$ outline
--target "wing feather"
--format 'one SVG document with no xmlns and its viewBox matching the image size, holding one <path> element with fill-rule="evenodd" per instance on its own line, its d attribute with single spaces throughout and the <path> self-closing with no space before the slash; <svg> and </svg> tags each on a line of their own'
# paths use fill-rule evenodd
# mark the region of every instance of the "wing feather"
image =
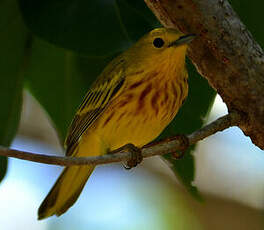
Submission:
<svg viewBox="0 0 264 230">
<path fill-rule="evenodd" d="M 125 78 L 122 70 L 110 79 L 105 79 L 105 81 L 99 78 L 87 93 L 76 114 L 72 122 L 68 131 L 68 135 L 65 141 L 66 151 L 66 156 L 72 155 L 82 135 L 93 123 L 102 113 L 107 106 L 111 100 L 120 90 L 124 84 Z"/>
</svg>

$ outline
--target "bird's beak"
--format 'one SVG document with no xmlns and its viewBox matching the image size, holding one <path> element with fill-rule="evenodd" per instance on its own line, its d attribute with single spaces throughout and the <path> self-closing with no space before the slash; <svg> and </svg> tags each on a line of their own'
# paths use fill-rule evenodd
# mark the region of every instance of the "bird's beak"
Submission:
<svg viewBox="0 0 264 230">
<path fill-rule="evenodd" d="M 196 36 L 195 34 L 190 34 L 186 35 L 179 37 L 180 38 L 174 41 L 169 44 L 169 47 L 174 46 L 174 47 L 179 46 L 190 43 Z"/>
</svg>

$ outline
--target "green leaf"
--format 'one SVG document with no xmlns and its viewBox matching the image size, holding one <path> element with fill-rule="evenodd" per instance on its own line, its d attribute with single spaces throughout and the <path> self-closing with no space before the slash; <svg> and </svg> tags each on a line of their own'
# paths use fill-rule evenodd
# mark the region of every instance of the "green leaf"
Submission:
<svg viewBox="0 0 264 230">
<path fill-rule="evenodd" d="M 144 21 L 141 21 L 141 23 L 145 21 L 149 23 L 148 24 L 152 26 L 152 28 L 156 27 L 160 27 L 161 25 L 160 23 L 152 12 L 147 6 L 145 2 L 140 0 L 127 0 L 123 1 L 126 2 L 129 6 L 130 7 L 134 9 L 132 10 L 135 10 L 140 14 L 143 19 L 144 17 Z M 143 32 L 146 33 L 146 31 Z"/>
<path fill-rule="evenodd" d="M 6 175 L 7 169 L 8 160 L 7 157 L 2 157 L 1 155 L 0 160 L 0 181 L 1 181 L 3 180 L 5 175 Z"/>
<path fill-rule="evenodd" d="M 23 77 L 22 70 L 23 70 L 25 46 L 27 35 L 27 33 L 21 19 L 17 5 L 15 0 L 6 0 L 0 2 L 0 48 L 1 52 L 0 59 L 0 107 L 1 107 L 0 114 L 0 145 L 5 146 L 9 146 L 15 135 L 17 130 L 20 117 L 22 98 Z M 0 181 L 3 179 L 7 169 L 7 159 L 4 157 L 0 157 Z"/>
<path fill-rule="evenodd" d="M 67 50 L 60 48 L 58 48 L 42 40 L 35 38 L 32 47 L 32 54 L 28 69 L 26 72 L 26 85 L 30 92 L 34 95 L 50 116 L 62 142 L 66 136 L 68 127 L 74 115 L 77 108 L 89 87 L 109 60 L 109 57 L 98 57 L 94 58 L 90 57 L 85 58 L 77 55 Z"/>
<path fill-rule="evenodd" d="M 264 2 L 261 0 L 254 0 L 254 2 L 251 2 L 247 0 L 229 0 L 229 1 L 236 12 L 240 17 L 242 21 L 247 27 L 249 29 L 253 36 L 259 43 L 263 48 L 264 46 L 264 37 L 263 26 L 261 22 L 263 21 L 263 14 Z"/>
<path fill-rule="evenodd" d="M 204 119 L 210 110 L 214 100 L 216 93 L 208 84 L 207 80 L 199 75 L 194 67 L 189 60 L 187 66 L 189 74 L 189 93 L 188 97 L 186 101 L 175 118 L 170 124 L 164 131 L 158 139 L 162 139 L 180 134 L 189 134 L 198 129 L 203 125 Z M 176 160 L 171 157 L 171 155 L 165 155 L 164 158 L 166 159 L 178 178 L 190 193 L 195 197 L 201 201 L 201 198 L 196 187 L 191 184 L 194 179 L 195 171 L 194 158 L 192 153 L 195 149 L 195 146 L 192 146 L 185 154 L 183 158 L 179 160 Z"/>
<path fill-rule="evenodd" d="M 132 1 L 120 0 L 96 0 L 92 1 L 82 0 L 45 0 L 40 1 L 30 0 L 19 0 L 21 10 L 27 25 L 33 33 L 42 38 L 61 47 L 95 56 L 107 55 L 119 52 L 125 49 L 147 31 L 150 30 L 157 21 L 152 18 L 150 21 L 142 12 L 150 11 L 146 6 L 142 7 L 141 11 L 138 10 L 140 4 L 136 4 Z M 135 2 L 140 2 L 140 0 L 136 0 Z"/>
</svg>

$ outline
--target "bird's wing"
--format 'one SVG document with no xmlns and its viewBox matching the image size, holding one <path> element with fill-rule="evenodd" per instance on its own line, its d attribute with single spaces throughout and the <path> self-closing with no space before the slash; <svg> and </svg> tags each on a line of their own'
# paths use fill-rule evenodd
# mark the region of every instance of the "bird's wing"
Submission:
<svg viewBox="0 0 264 230">
<path fill-rule="evenodd" d="M 72 122 L 68 131 L 68 134 L 65 141 L 66 151 L 66 156 L 72 155 L 82 135 L 93 123 L 103 112 L 111 100 L 114 96 L 120 93 L 125 80 L 124 73 L 121 68 L 116 68 L 120 70 L 118 72 L 114 71 L 110 71 L 104 72 L 102 74 L 93 85 L 87 93 L 74 118 Z M 107 74 L 106 78 L 103 74 Z M 113 75 L 110 78 L 111 73 Z"/>
</svg>

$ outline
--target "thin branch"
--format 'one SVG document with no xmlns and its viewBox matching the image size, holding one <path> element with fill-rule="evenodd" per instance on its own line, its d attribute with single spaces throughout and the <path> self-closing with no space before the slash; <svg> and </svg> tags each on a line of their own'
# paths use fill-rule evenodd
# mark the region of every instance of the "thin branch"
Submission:
<svg viewBox="0 0 264 230">
<path fill-rule="evenodd" d="M 6 148 L 0 146 L 0 155 L 3 156 L 10 157 L 41 163 L 64 166 L 93 164 L 95 165 L 126 161 L 130 160 L 132 156 L 131 152 L 123 151 L 118 152 L 114 151 L 106 155 L 101 156 L 89 157 L 67 157 L 50 155 L 46 155 Z M 240 114 L 236 112 L 232 112 L 220 118 L 189 135 L 187 137 L 190 145 L 194 144 L 199 141 L 207 137 L 232 126 L 236 126 L 245 122 L 244 117 Z M 142 147 L 142 154 L 143 158 L 149 157 L 157 155 L 161 155 L 174 152 L 183 148 L 184 143 L 177 138 L 170 138 L 170 140 L 159 142 L 154 143 L 149 147 Z"/>
<path fill-rule="evenodd" d="M 200 129 L 194 132 L 188 136 L 190 145 L 191 144 L 194 144 L 199 141 L 207 137 L 216 133 L 217 132 L 222 131 L 230 127 L 235 126 L 242 125 L 246 123 L 246 118 L 243 114 L 235 112 L 232 112 L 216 120 Z"/>
</svg>

